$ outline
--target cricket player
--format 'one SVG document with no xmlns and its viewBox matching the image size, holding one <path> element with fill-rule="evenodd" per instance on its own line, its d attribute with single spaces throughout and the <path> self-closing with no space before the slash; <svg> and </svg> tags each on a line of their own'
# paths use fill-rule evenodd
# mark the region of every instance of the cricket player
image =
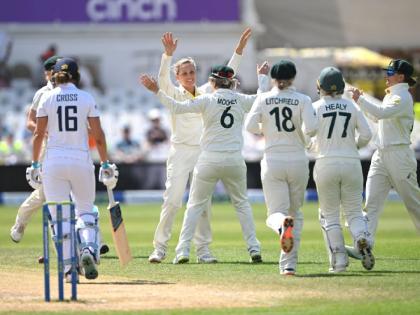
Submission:
<svg viewBox="0 0 420 315">
<path fill-rule="evenodd" d="M 149 257 L 149 263 L 160 263 L 166 256 L 167 248 L 171 235 L 172 226 L 177 212 L 182 206 L 182 201 L 187 184 L 201 151 L 200 146 L 200 139 L 203 127 L 202 119 L 200 113 L 185 113 L 178 115 L 171 113 L 171 147 L 167 162 L 167 172 L 166 189 L 163 196 L 164 200 L 160 216 L 160 220 L 156 228 L 153 242 L 154 250 Z M 172 33 L 165 33 L 162 38 L 162 43 L 164 47 L 158 78 L 159 87 L 167 95 L 178 101 L 190 100 L 200 95 L 211 92 L 211 88 L 208 83 L 200 87 L 196 87 L 196 64 L 192 58 L 183 58 L 176 62 L 173 68 L 179 85 L 175 87 L 170 78 L 170 71 L 173 54 L 177 47 L 178 40 L 173 38 Z M 207 207 L 199 219 L 194 239 L 197 252 L 197 263 L 216 263 L 217 259 L 212 254 L 209 248 L 212 238 L 210 223 L 211 209 L 211 201 L 209 200 Z M 237 71 L 243 51 L 251 34 L 249 27 L 243 33 L 238 43 L 235 51 L 229 63 L 232 68 Z"/>
<path fill-rule="evenodd" d="M 319 204 L 319 218 L 329 258 L 330 266 L 329 271 L 333 273 L 345 272 L 348 265 L 348 256 L 345 249 L 344 239 L 340 222 L 340 206 L 342 209 L 356 248 L 362 257 L 362 264 L 365 269 L 371 270 L 375 262 L 371 249 L 369 235 L 366 222 L 363 216 L 362 208 L 363 176 L 358 149 L 366 146 L 372 137 L 372 133 L 365 117 L 357 106 L 352 101 L 343 98 L 345 84 L 342 74 L 336 67 L 326 67 L 321 72 L 317 83 L 321 99 L 314 103 L 316 115 L 319 124 L 319 128 L 316 136 L 313 140 L 314 152 L 316 156 L 314 171 L 314 178 L 317 188 Z"/>
<path fill-rule="evenodd" d="M 193 113 L 201 113 L 204 126 L 201 142 L 201 153 L 195 166 L 190 191 L 190 195 L 178 244 L 176 248 L 176 255 L 173 264 L 189 262 L 190 243 L 193 237 L 198 221 L 202 215 L 206 211 L 216 184 L 219 179 L 223 182 L 237 213 L 252 262 L 262 262 L 260 244 L 256 237 L 255 227 L 251 207 L 247 199 L 246 184 L 246 166 L 241 153 L 243 141 L 242 130 L 244 115 L 249 111 L 256 96 L 242 94 L 232 91 L 235 85 L 234 70 L 228 66 L 213 66 L 209 81 L 215 93 L 201 95 L 193 99 L 182 102 L 177 101 L 164 93 L 153 79 L 144 74 L 140 79 L 141 83 L 147 88 L 158 95 L 159 100 L 174 114 Z"/>
<path fill-rule="evenodd" d="M 13 241 L 17 243 L 22 239 L 26 225 L 28 224 L 32 215 L 42 206 L 45 201 L 45 198 L 42 185 L 39 185 L 39 188 L 34 190 L 31 194 L 21 205 L 18 210 L 15 223 L 12 227 L 10 232 L 10 236 Z M 46 93 L 52 90 L 53 86 L 51 80 L 53 68 L 57 60 L 62 57 L 56 56 L 52 56 L 45 61 L 43 65 L 44 69 L 44 74 L 47 84 L 36 92 L 29 110 L 27 118 L 27 127 L 32 133 L 35 131 L 36 123 L 36 113 L 41 97 Z"/>
<path fill-rule="evenodd" d="M 41 177 L 41 168 L 40 157 L 42 143 L 47 132 L 48 138 L 42 168 L 42 181 L 47 202 L 60 202 L 68 200 L 71 192 L 74 200 L 77 220 L 76 227 L 76 233 L 79 240 L 80 256 L 79 260 L 87 279 L 95 279 L 98 275 L 97 264 L 99 257 L 98 239 L 97 214 L 94 210 L 95 189 L 94 166 L 90 154 L 88 144 L 88 124 L 95 139 L 101 160 L 100 179 L 105 185 L 114 188 L 117 182 L 117 173 L 115 165 L 108 162 L 106 142 L 99 118 L 99 114 L 94 99 L 90 94 L 79 89 L 75 86 L 80 80 L 77 63 L 72 58 L 62 58 L 55 64 L 53 77 L 56 87 L 42 98 L 37 109 L 37 121 L 33 141 L 33 160 L 29 173 L 32 181 Z M 63 246 L 64 268 L 65 273 L 69 273 L 71 266 L 70 240 L 68 236 L 70 232 L 69 207 L 63 207 Z M 56 225 L 56 207 L 50 206 L 51 216 L 55 231 Z"/>
<path fill-rule="evenodd" d="M 21 205 L 18 210 L 15 223 L 12 227 L 10 233 L 11 240 L 17 243 L 21 241 L 26 227 L 29 222 L 31 217 L 45 202 L 45 198 L 42 185 L 35 185 L 34 190 L 28 198 Z M 47 84 L 36 92 L 33 98 L 33 100 L 28 113 L 26 127 L 33 133 L 36 127 L 36 113 L 41 97 L 53 89 L 53 85 L 51 80 L 55 63 L 62 57 L 56 56 L 52 56 L 45 61 L 43 65 L 44 69 L 44 74 Z M 100 244 L 101 237 L 98 237 L 98 244 L 100 247 L 100 255 L 105 254 L 109 251 L 109 247 L 105 244 Z M 94 210 L 99 214 L 98 209 L 95 205 Z M 43 151 L 41 153 L 41 158 L 42 160 Z M 29 181 L 30 185 L 31 181 Z"/>
<path fill-rule="evenodd" d="M 374 242 L 379 217 L 383 210 L 384 203 L 391 188 L 394 188 L 402 199 L 410 215 L 417 230 L 420 231 L 420 191 L 417 180 L 417 163 L 414 151 L 409 146 L 411 142 L 410 137 L 414 122 L 413 99 L 408 89 L 417 83 L 412 77 L 413 73 L 413 66 L 405 60 L 397 59 L 391 61 L 386 71 L 386 94 L 380 107 L 371 103 L 363 96 L 363 92 L 356 88 L 351 90 L 354 99 L 369 118 L 378 123 L 378 130 L 375 142 L 377 148 L 372 157 L 366 185 L 366 202 L 365 207 L 368 229 Z M 349 248 L 349 256 L 356 258 L 361 258 L 354 249 Z"/>
<path fill-rule="evenodd" d="M 289 60 L 281 60 L 272 67 L 271 74 L 274 86 L 271 91 L 259 95 L 255 101 L 245 123 L 245 127 L 249 132 L 257 134 L 263 133 L 266 142 L 264 156 L 261 162 L 261 176 L 264 195 L 268 210 L 266 224 L 280 237 L 281 251 L 279 262 L 279 267 L 281 275 L 294 275 L 296 271 L 301 232 L 303 225 L 303 215 L 300 209 L 303 203 L 304 195 L 309 177 L 308 160 L 305 153 L 305 140 L 304 135 L 311 136 L 315 134 L 317 126 L 310 97 L 296 91 L 292 85 L 296 75 L 295 65 Z"/>
</svg>

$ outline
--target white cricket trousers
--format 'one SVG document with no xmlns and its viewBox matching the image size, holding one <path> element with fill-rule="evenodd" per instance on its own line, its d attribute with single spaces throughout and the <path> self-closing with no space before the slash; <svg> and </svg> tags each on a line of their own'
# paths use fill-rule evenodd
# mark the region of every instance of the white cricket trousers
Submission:
<svg viewBox="0 0 420 315">
<path fill-rule="evenodd" d="M 29 222 L 32 216 L 36 211 L 42 207 L 45 202 L 45 197 L 42 185 L 39 189 L 35 189 L 25 200 L 21 205 L 18 210 L 16 218 L 16 223 L 22 225 L 26 226 Z"/>
<path fill-rule="evenodd" d="M 184 215 L 183 225 L 176 250 L 177 255 L 189 256 L 190 248 L 190 243 L 197 225 L 199 218 L 206 209 L 209 202 L 211 202 L 212 195 L 216 184 L 219 179 L 223 182 L 231 201 L 234 206 L 241 225 L 244 240 L 246 241 L 248 252 L 260 252 L 260 244 L 256 237 L 255 227 L 252 210 L 247 196 L 246 165 L 240 152 L 208 152 L 204 151 L 201 154 L 195 167 L 192 182 L 190 196 L 187 205 L 187 209 Z"/>
<path fill-rule="evenodd" d="M 326 235 L 326 246 L 329 251 L 332 249 L 341 252 L 345 252 L 340 219 L 340 206 L 342 209 L 346 220 L 349 226 L 350 232 L 355 243 L 361 238 L 365 238 L 370 241 L 367 229 L 367 224 L 362 212 L 363 176 L 360 159 L 331 157 L 316 160 L 314 171 L 314 178 L 317 188 L 319 204 L 319 209 L 322 227 Z"/>
<path fill-rule="evenodd" d="M 96 214 L 93 213 L 93 208 L 95 197 L 95 186 L 94 167 L 89 152 L 80 152 L 76 153 L 69 150 L 64 151 L 51 149 L 46 152 L 42 168 L 42 178 L 45 195 L 47 202 L 59 202 L 68 201 L 72 195 L 75 206 L 76 217 L 88 224 L 95 223 Z M 68 269 L 71 255 L 69 234 L 70 232 L 70 224 L 69 220 L 70 214 L 70 208 L 65 206 L 63 209 L 63 254 L 65 265 Z M 96 239 L 96 233 L 94 229 L 80 233 L 80 243 L 95 243 Z M 50 206 L 49 208 L 55 231 L 56 231 L 56 207 Z"/>
<path fill-rule="evenodd" d="M 164 201 L 163 203 L 159 222 L 156 229 L 153 242 L 154 248 L 165 253 L 170 239 L 173 223 L 178 210 L 182 207 L 182 202 L 188 181 L 194 169 L 201 151 L 200 146 L 194 146 L 179 144 L 172 144 L 167 162 L 167 172 L 166 189 L 163 196 Z M 211 213 L 211 200 L 209 200 L 205 209 L 199 218 L 197 228 L 194 237 L 194 242 L 196 246 L 198 256 L 206 255 L 210 253 L 209 246 L 212 241 L 212 235 L 210 223 Z"/>
<path fill-rule="evenodd" d="M 417 180 L 417 162 L 414 151 L 407 145 L 396 145 L 387 147 L 383 149 L 379 149 L 373 154 L 367 180 L 366 189 L 366 201 L 365 208 L 369 231 L 374 239 L 377 228 L 379 217 L 383 210 L 385 201 L 392 186 L 402 199 L 407 210 L 418 232 L 420 232 L 420 191 Z"/>
<path fill-rule="evenodd" d="M 25 200 L 21 205 L 18 210 L 16 218 L 16 222 L 17 224 L 26 226 L 29 222 L 32 216 L 38 209 L 42 207 L 45 202 L 45 197 L 42 185 L 39 189 L 35 189 Z M 42 146 L 41 155 L 41 161 L 43 160 L 45 152 L 45 145 L 44 147 L 45 141 Z"/>
<path fill-rule="evenodd" d="M 309 177 L 308 161 L 306 157 L 297 160 L 289 159 L 291 160 L 278 159 L 265 155 L 261 162 L 261 176 L 264 195 L 267 207 L 267 217 L 266 224 L 278 234 L 282 227 L 285 216 L 292 216 L 294 219 L 294 226 L 293 233 L 294 243 L 292 251 L 288 253 L 281 251 L 279 262 L 280 272 L 291 269 L 296 270 L 298 259 L 298 251 L 300 246 L 301 234 L 303 227 L 303 214 L 300 209 L 304 201 L 304 197 Z"/>
</svg>

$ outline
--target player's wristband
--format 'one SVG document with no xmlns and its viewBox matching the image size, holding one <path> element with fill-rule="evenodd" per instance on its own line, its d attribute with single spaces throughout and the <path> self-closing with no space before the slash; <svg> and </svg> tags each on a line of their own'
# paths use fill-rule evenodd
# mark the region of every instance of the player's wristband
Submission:
<svg viewBox="0 0 420 315">
<path fill-rule="evenodd" d="M 41 163 L 37 161 L 32 161 L 32 165 L 31 163 L 32 168 L 36 169 L 41 167 Z"/>
<path fill-rule="evenodd" d="M 105 161 L 101 162 L 101 167 L 105 169 L 110 167 L 110 163 L 108 159 L 107 161 Z"/>
</svg>

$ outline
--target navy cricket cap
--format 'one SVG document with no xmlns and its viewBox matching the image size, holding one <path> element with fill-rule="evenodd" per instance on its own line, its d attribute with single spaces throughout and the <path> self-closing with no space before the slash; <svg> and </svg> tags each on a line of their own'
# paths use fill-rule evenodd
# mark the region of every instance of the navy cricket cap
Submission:
<svg viewBox="0 0 420 315">
<path fill-rule="evenodd" d="M 54 56 L 51 57 L 44 61 L 43 66 L 45 71 L 48 71 L 53 69 L 55 64 L 56 64 L 57 60 L 61 59 L 62 57 L 54 55 Z"/>
<path fill-rule="evenodd" d="M 75 60 L 71 58 L 62 58 L 57 61 L 54 67 L 54 72 L 57 73 L 61 71 L 61 72 L 65 72 L 71 75 L 72 78 L 76 78 L 79 74 L 79 71 L 78 66 Z"/>
<path fill-rule="evenodd" d="M 395 59 L 390 62 L 387 68 L 382 69 L 385 70 L 389 73 L 394 73 L 403 74 L 409 86 L 412 86 L 416 84 L 416 80 L 412 77 L 414 70 L 413 66 L 407 61 L 402 59 Z"/>
<path fill-rule="evenodd" d="M 230 67 L 225 65 L 219 65 L 211 68 L 211 72 L 210 76 L 216 78 L 228 79 L 232 79 L 233 78 L 235 73 L 234 72 L 233 68 Z"/>
<path fill-rule="evenodd" d="M 273 79 L 282 80 L 286 80 L 293 79 L 296 75 L 296 69 L 295 65 L 292 61 L 286 60 L 281 60 L 272 66 L 270 74 Z"/>
<path fill-rule="evenodd" d="M 345 84 L 342 74 L 340 70 L 334 67 L 325 67 L 321 72 L 318 81 L 318 83 L 321 89 L 327 92 L 335 92 L 340 93 L 340 94 L 344 92 Z"/>
</svg>

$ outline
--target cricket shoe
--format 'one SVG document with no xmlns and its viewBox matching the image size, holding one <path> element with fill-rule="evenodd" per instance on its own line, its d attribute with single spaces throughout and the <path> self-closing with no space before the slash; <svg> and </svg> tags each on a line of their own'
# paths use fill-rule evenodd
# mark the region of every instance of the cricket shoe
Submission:
<svg viewBox="0 0 420 315">
<path fill-rule="evenodd" d="M 10 236 L 13 242 L 17 243 L 20 242 L 23 236 L 25 228 L 25 225 L 17 223 L 15 223 L 14 227 L 13 225 L 10 231 Z"/>
<path fill-rule="evenodd" d="M 289 216 L 285 217 L 285 218 L 281 229 L 280 238 L 281 249 L 286 253 L 288 253 L 292 251 L 294 242 L 293 237 L 293 231 L 294 221 L 293 217 Z"/>
<path fill-rule="evenodd" d="M 261 254 L 259 251 L 251 251 L 250 254 L 250 262 L 253 263 L 261 263 L 263 262 Z"/>
<path fill-rule="evenodd" d="M 357 260 L 361 260 L 362 258 L 362 256 L 359 250 L 356 248 L 352 246 L 347 246 L 346 244 L 345 248 L 348 255 L 350 257 Z"/>
<path fill-rule="evenodd" d="M 90 280 L 95 279 L 98 277 L 98 272 L 94 257 L 91 252 L 88 248 L 85 248 L 82 253 L 80 258 L 81 264 L 84 270 L 85 278 Z"/>
<path fill-rule="evenodd" d="M 206 253 L 208 254 L 201 255 L 197 257 L 197 263 L 206 264 L 213 264 L 218 262 L 217 258 L 212 255 L 211 253 Z"/>
<path fill-rule="evenodd" d="M 166 257 L 166 256 L 165 252 L 155 249 L 151 254 L 148 259 L 149 262 L 152 263 L 161 263 Z"/>
<path fill-rule="evenodd" d="M 294 276 L 296 272 L 295 273 L 295 269 L 291 268 L 287 268 L 283 270 L 282 269 L 280 273 L 282 274 L 280 275 L 289 276 Z"/>
<path fill-rule="evenodd" d="M 362 266 L 367 270 L 372 270 L 375 264 L 375 259 L 371 251 L 371 248 L 368 242 L 365 238 L 362 238 L 357 241 L 357 246 L 362 257 L 361 260 Z"/>
<path fill-rule="evenodd" d="M 329 271 L 331 273 L 340 273 L 345 272 L 348 265 L 349 265 L 348 256 L 346 252 L 337 252 L 339 253 L 334 253 L 332 257 L 333 257 L 332 260 L 333 261 L 330 266 Z"/>
<path fill-rule="evenodd" d="M 72 274 L 71 269 L 69 270 L 65 273 L 65 282 L 68 283 L 72 283 Z M 79 275 L 81 275 L 82 274 L 80 269 L 81 268 L 77 267 L 76 279 L 76 283 L 80 283 L 79 280 Z"/>
<path fill-rule="evenodd" d="M 189 257 L 185 255 L 178 255 L 174 258 L 173 263 L 174 264 L 185 264 L 189 262 Z"/>
<path fill-rule="evenodd" d="M 346 266 L 335 266 L 337 267 L 332 268 L 334 267 L 330 267 L 329 270 L 330 273 L 341 273 L 346 272 Z"/>
</svg>

